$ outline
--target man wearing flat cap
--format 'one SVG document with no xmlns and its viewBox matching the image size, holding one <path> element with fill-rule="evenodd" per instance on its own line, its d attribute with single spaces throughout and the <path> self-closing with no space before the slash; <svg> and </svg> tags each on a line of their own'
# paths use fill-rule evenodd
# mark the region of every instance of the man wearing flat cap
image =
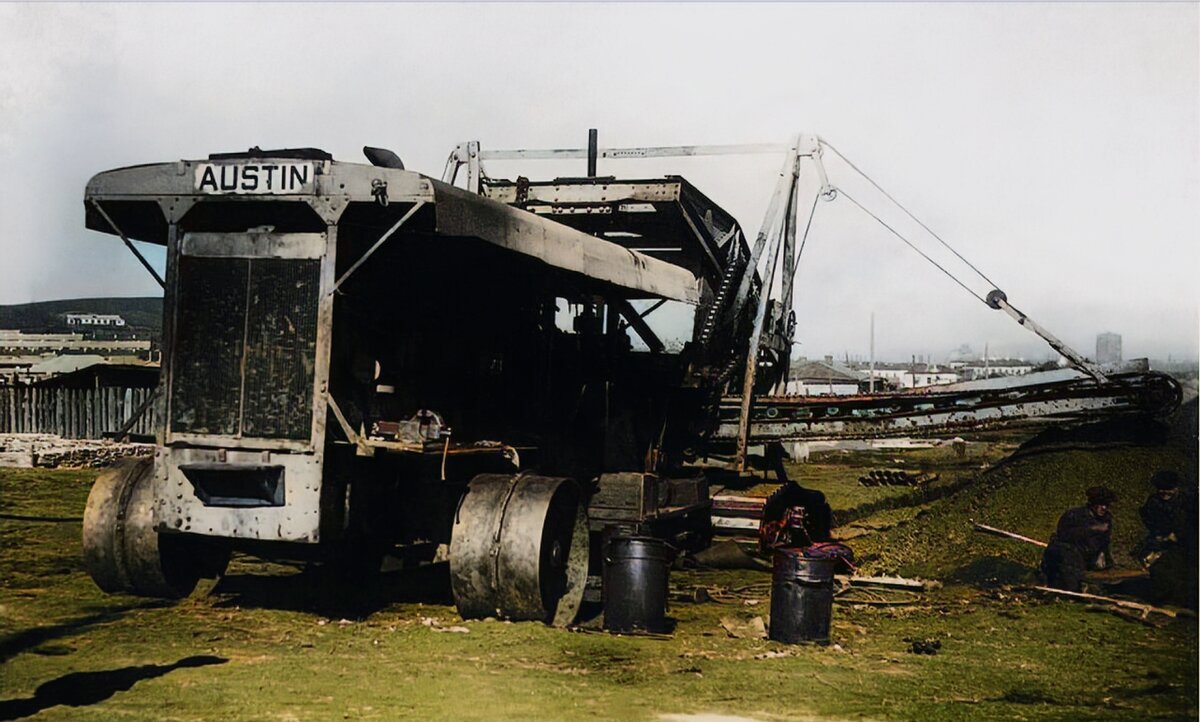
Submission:
<svg viewBox="0 0 1200 722">
<path fill-rule="evenodd" d="M 1109 551 L 1113 522 L 1109 507 L 1116 499 L 1115 494 L 1105 486 L 1093 486 L 1086 491 L 1087 504 L 1067 510 L 1059 519 L 1056 531 L 1044 553 L 1041 568 L 1049 587 L 1077 592 L 1081 591 L 1084 572 L 1088 569 L 1105 569 L 1111 564 Z"/>
<path fill-rule="evenodd" d="M 1147 531 L 1147 536 L 1137 547 L 1134 554 L 1148 567 L 1166 550 L 1176 545 L 1186 526 L 1186 501 L 1180 491 L 1181 481 L 1180 475 L 1173 471 L 1157 471 L 1150 479 L 1154 490 L 1139 510 L 1139 514 Z"/>
<path fill-rule="evenodd" d="M 1135 551 L 1137 557 L 1149 568 L 1151 599 L 1156 602 L 1170 602 L 1193 608 L 1197 608 L 1197 496 L 1195 483 L 1185 483 L 1182 477 L 1174 471 L 1166 470 L 1155 473 L 1150 479 L 1154 489 L 1139 511 L 1148 534 Z"/>
</svg>

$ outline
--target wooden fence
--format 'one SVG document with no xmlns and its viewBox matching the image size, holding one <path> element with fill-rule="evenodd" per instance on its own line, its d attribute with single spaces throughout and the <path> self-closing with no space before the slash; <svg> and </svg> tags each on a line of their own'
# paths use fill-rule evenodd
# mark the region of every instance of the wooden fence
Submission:
<svg viewBox="0 0 1200 722">
<path fill-rule="evenodd" d="M 106 433 L 116 432 L 126 424 L 132 414 L 139 410 L 156 389 L 150 388 L 102 387 L 81 389 L 16 385 L 0 388 L 0 433 L 34 433 L 55 434 L 64 438 L 81 439 L 100 439 Z M 153 435 L 155 426 L 155 406 L 152 402 L 127 433 L 137 435 Z"/>
</svg>

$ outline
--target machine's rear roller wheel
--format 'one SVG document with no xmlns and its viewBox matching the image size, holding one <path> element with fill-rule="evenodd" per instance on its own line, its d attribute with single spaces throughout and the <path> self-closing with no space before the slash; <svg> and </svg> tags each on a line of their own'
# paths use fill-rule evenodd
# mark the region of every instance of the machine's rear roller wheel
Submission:
<svg viewBox="0 0 1200 722">
<path fill-rule="evenodd" d="M 571 479 L 525 475 L 485 474 L 474 477 L 456 513 L 449 553 L 452 590 L 458 611 L 465 618 L 496 617 L 515 620 L 538 620 L 560 627 L 571 623 L 579 612 L 587 576 L 589 534 L 585 506 L 579 486 Z"/>
<path fill-rule="evenodd" d="M 83 546 L 85 567 L 98 586 L 108 593 L 124 592 L 142 596 L 176 599 L 191 594 L 201 576 L 216 576 L 223 573 L 229 557 L 228 551 L 194 537 L 172 534 L 160 534 L 153 529 L 152 459 L 144 458 L 120 463 L 99 475 L 89 495 L 83 522 Z"/>
</svg>

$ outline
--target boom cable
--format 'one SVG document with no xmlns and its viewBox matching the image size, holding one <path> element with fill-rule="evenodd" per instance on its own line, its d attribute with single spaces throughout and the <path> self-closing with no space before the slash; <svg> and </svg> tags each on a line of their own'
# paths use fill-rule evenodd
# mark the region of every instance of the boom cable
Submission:
<svg viewBox="0 0 1200 722">
<path fill-rule="evenodd" d="M 852 169 L 865 179 L 877 190 L 960 260 L 970 268 L 993 288 L 1000 288 L 999 284 L 995 283 L 978 268 L 969 261 L 885 190 L 873 179 L 842 154 L 838 149 L 821 138 L 820 143 L 831 150 Z M 973 292 L 971 293 L 982 301 L 984 300 Z"/>
<path fill-rule="evenodd" d="M 814 195 L 812 205 L 801 240 L 801 242 L 797 251 L 793 262 L 792 277 L 793 284 L 799 269 L 799 263 L 804 250 L 809 232 L 811 228 L 820 194 Z"/>
<path fill-rule="evenodd" d="M 987 306 L 987 301 L 969 287 L 960 279 L 925 253 L 907 238 L 861 204 L 842 188 L 838 188 L 838 194 L 850 201 L 862 211 L 873 218 L 881 225 L 902 241 L 922 257 L 941 271 L 971 295 Z"/>
</svg>

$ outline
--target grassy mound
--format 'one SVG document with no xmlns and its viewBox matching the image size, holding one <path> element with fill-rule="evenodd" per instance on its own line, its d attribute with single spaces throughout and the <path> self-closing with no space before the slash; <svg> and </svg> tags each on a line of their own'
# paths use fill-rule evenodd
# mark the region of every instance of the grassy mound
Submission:
<svg viewBox="0 0 1200 722">
<path fill-rule="evenodd" d="M 1002 582 L 1009 583 L 1031 581 L 1041 557 L 1041 548 L 972 531 L 971 519 L 1041 540 L 1048 540 L 1064 510 L 1084 503 L 1084 490 L 1100 483 L 1114 490 L 1119 498 L 1112 508 L 1115 519 L 1112 549 L 1116 566 L 1133 566 L 1130 550 L 1146 533 L 1136 512 L 1152 489 L 1148 478 L 1157 470 L 1173 469 L 1189 480 L 1197 477 L 1195 455 L 1185 446 L 1173 444 L 1143 447 L 1134 446 L 1085 449 L 1046 450 L 1043 445 L 1036 454 L 1017 455 L 980 473 L 955 494 L 928 503 L 908 522 L 855 541 L 855 547 L 867 573 L 889 573 L 976 583 Z"/>
</svg>

